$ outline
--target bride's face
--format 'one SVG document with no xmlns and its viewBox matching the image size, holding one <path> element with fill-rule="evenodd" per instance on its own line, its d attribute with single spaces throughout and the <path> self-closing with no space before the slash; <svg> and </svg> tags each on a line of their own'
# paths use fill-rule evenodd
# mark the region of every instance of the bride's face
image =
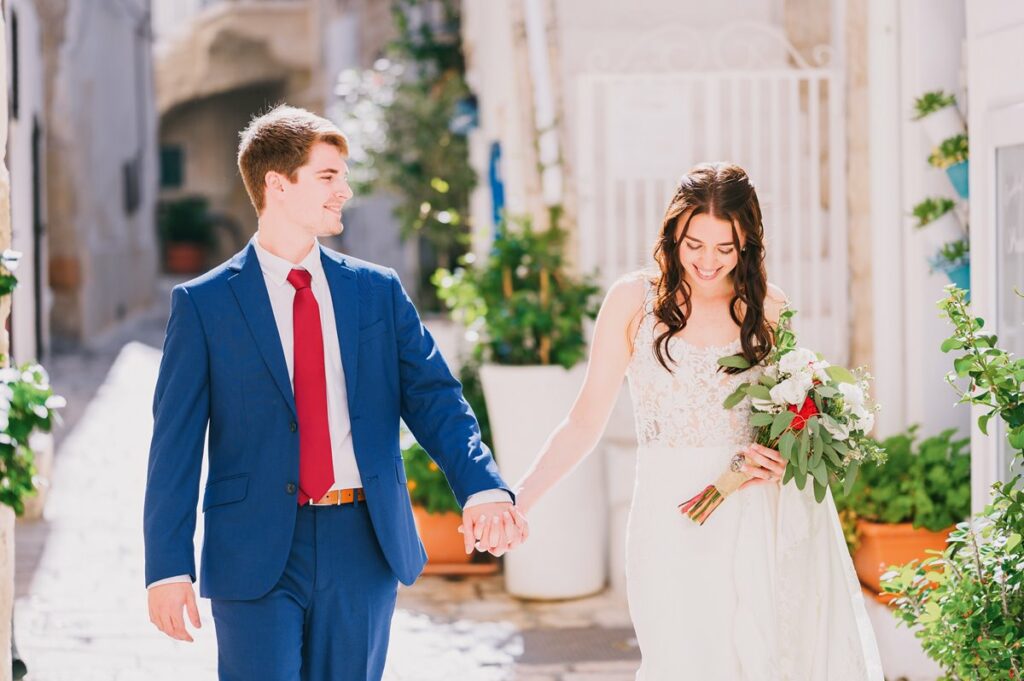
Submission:
<svg viewBox="0 0 1024 681">
<path fill-rule="evenodd" d="M 733 231 L 731 223 L 702 212 L 692 218 L 687 231 L 680 244 L 678 253 L 686 278 L 692 286 L 707 290 L 712 290 L 721 288 L 738 263 L 739 254 L 733 240 Z M 680 236 L 685 222 L 685 215 L 680 217 L 679 224 Z M 743 232 L 739 231 L 740 247 L 744 244 Z"/>
</svg>

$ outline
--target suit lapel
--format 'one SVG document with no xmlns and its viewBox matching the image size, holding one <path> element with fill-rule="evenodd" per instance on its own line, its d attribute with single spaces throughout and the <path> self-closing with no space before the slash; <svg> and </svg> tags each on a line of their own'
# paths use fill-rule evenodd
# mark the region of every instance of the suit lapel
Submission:
<svg viewBox="0 0 1024 681">
<path fill-rule="evenodd" d="M 253 245 L 249 244 L 245 251 L 239 254 L 230 267 L 237 271 L 228 280 L 266 365 L 292 413 L 296 414 L 294 396 L 281 342 L 263 275 Z"/>
<path fill-rule="evenodd" d="M 356 390 L 358 363 L 358 352 L 360 317 L 359 310 L 359 293 L 356 272 L 344 262 L 344 258 L 321 247 L 321 260 L 331 293 L 332 303 L 340 347 L 350 414 L 355 409 L 353 398 Z"/>
</svg>

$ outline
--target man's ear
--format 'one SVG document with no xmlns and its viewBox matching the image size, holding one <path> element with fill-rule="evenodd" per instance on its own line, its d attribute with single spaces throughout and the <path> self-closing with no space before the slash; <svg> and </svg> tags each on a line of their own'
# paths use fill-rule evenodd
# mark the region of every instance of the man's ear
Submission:
<svg viewBox="0 0 1024 681">
<path fill-rule="evenodd" d="M 269 171 L 264 175 L 265 193 L 268 197 L 273 193 L 279 193 L 283 191 L 285 177 L 276 171 Z"/>
</svg>

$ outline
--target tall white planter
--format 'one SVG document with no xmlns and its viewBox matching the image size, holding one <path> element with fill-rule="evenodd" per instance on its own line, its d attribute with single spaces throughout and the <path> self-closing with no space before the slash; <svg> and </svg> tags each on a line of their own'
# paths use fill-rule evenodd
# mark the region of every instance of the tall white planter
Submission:
<svg viewBox="0 0 1024 681">
<path fill-rule="evenodd" d="M 535 599 L 562 599 L 586 596 L 603 590 L 607 577 L 607 510 L 602 457 L 589 456 L 530 510 L 530 537 L 526 543 L 505 557 L 506 591 L 517 597 Z M 586 366 L 581 364 L 568 371 L 558 366 L 512 366 L 486 365 L 481 368 L 481 376 L 494 440 L 495 454 L 503 475 L 510 484 L 515 484 L 523 475 L 552 431 L 566 416 L 582 384 Z"/>
</svg>

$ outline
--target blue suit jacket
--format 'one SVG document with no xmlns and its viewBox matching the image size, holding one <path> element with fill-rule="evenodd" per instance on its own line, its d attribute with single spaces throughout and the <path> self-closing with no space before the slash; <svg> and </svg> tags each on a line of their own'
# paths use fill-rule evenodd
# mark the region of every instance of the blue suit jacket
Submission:
<svg viewBox="0 0 1024 681">
<path fill-rule="evenodd" d="M 196 575 L 193 543 L 204 441 L 208 426 L 208 478 L 202 504 L 205 522 L 200 591 L 205 598 L 258 599 L 276 585 L 288 558 L 296 515 L 299 444 L 294 397 L 266 286 L 254 248 L 251 244 L 225 264 L 188 283 L 175 287 L 153 406 L 155 423 L 149 458 L 144 515 L 146 584 L 175 575 Z M 460 505 L 473 493 L 496 488 L 508 489 L 480 435 L 474 414 L 393 270 L 361 261 L 318 246 L 331 293 L 341 348 L 355 454 L 375 532 L 388 563 L 402 583 L 411 584 L 422 570 L 426 557 L 414 524 L 399 443 L 400 418 L 442 469 Z M 340 554 L 339 561 L 359 558 Z"/>
</svg>

